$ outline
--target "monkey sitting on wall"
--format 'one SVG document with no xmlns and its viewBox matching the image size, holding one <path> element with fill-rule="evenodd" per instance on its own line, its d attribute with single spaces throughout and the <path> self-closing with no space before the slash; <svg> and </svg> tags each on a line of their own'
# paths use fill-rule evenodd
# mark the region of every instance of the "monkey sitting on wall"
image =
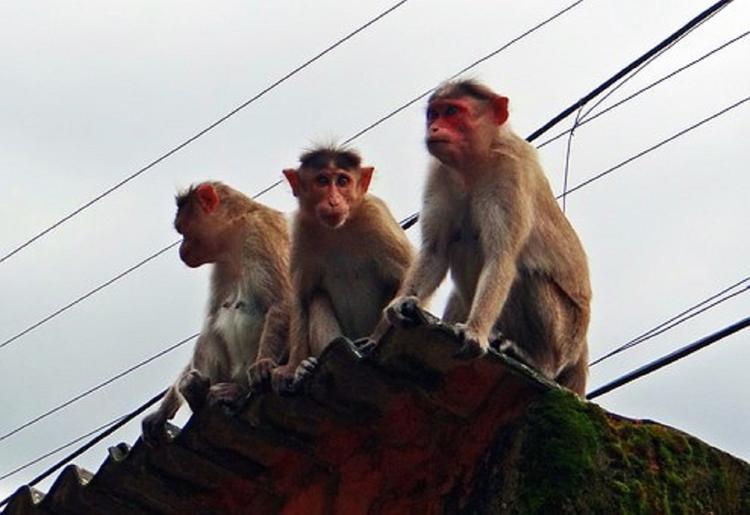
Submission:
<svg viewBox="0 0 750 515">
<path fill-rule="evenodd" d="M 486 352 L 491 331 L 497 328 L 507 339 L 501 349 L 514 353 L 549 378 L 581 395 L 585 392 L 588 356 L 586 339 L 591 295 L 586 257 L 578 237 L 559 207 L 538 161 L 535 149 L 508 127 L 508 99 L 473 80 L 446 82 L 428 100 L 426 136 L 427 149 L 436 159 L 430 169 L 424 193 L 421 217 L 422 243 L 420 252 L 398 296 L 385 311 L 393 324 L 405 325 L 411 322 L 408 312 L 435 291 L 449 270 L 454 284 L 443 318 L 454 325 L 463 341 L 458 357 L 478 357 Z"/>
<path fill-rule="evenodd" d="M 142 420 L 143 439 L 152 444 L 165 438 L 165 422 L 175 416 L 184 398 L 195 413 L 207 402 L 234 402 L 246 394 L 250 386 L 270 379 L 270 372 L 286 357 L 291 286 L 288 273 L 289 255 L 289 239 L 286 221 L 281 213 L 254 201 L 243 194 L 219 182 L 204 182 L 177 196 L 177 212 L 173 226 L 183 237 L 179 256 L 187 266 L 193 268 L 213 263 L 207 313 L 190 362 L 167 393 L 157 410 Z"/>
<path fill-rule="evenodd" d="M 319 356 L 330 341 L 339 336 L 355 339 L 363 338 L 388 328 L 389 324 L 382 317 L 382 310 L 398 291 L 414 253 L 404 232 L 381 200 L 367 193 L 374 168 L 361 166 L 361 157 L 352 150 L 332 146 L 315 148 L 301 156 L 299 169 L 288 169 L 283 172 L 300 204 L 292 228 L 291 272 L 293 291 L 290 334 L 290 356 L 287 364 L 274 370 L 272 381 L 275 391 L 288 391 L 293 385 L 295 374 L 305 376 L 315 362 L 306 358 Z"/>
</svg>

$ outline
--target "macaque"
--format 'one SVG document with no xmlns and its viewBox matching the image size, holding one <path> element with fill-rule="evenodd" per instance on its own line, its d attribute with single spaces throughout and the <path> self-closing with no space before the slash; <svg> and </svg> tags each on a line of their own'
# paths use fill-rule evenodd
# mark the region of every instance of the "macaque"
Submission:
<svg viewBox="0 0 750 515">
<path fill-rule="evenodd" d="M 143 419 L 142 426 L 144 439 L 151 444 L 164 439 L 166 421 L 173 417 L 185 398 L 194 413 L 206 403 L 232 403 L 241 399 L 251 387 L 270 380 L 271 370 L 279 365 L 286 356 L 287 346 L 291 284 L 288 272 L 289 258 L 289 238 L 286 220 L 281 213 L 254 201 L 243 194 L 219 182 L 204 182 L 176 196 L 177 211 L 173 226 L 183 237 L 179 251 L 181 260 L 191 268 L 213 263 L 207 313 L 190 362 L 167 393 L 157 410 Z"/>
<path fill-rule="evenodd" d="M 295 371 L 298 380 L 312 369 L 315 360 L 307 357 L 317 358 L 334 337 L 344 336 L 353 340 L 372 338 L 368 343 L 376 342 L 390 325 L 381 315 L 383 309 L 398 291 L 413 256 L 413 250 L 403 231 L 381 200 L 367 193 L 374 169 L 361 165 L 361 157 L 352 150 L 332 146 L 315 148 L 301 156 L 299 169 L 287 169 L 283 171 L 299 204 L 292 229 L 291 270 L 293 294 L 290 328 L 290 356 L 287 364 L 274 370 L 272 380 L 275 391 L 290 391 L 295 383 Z"/>
<path fill-rule="evenodd" d="M 443 317 L 445 322 L 453 324 L 463 344 L 455 356 L 467 359 L 481 356 L 487 351 L 489 338 L 498 330 L 504 336 L 500 348 L 524 361 L 547 377 L 579 394 L 584 395 L 587 372 L 588 352 L 586 340 L 591 295 L 586 257 L 578 237 L 556 202 L 533 147 L 513 132 L 508 125 L 508 99 L 495 93 L 489 87 L 472 80 L 443 83 L 429 99 L 426 116 L 426 143 L 428 151 L 436 160 L 431 166 L 425 188 L 421 216 L 422 240 L 421 249 L 397 297 L 386 309 L 386 315 L 396 326 L 414 323 L 410 313 L 434 292 L 449 270 L 454 284 Z"/>
</svg>

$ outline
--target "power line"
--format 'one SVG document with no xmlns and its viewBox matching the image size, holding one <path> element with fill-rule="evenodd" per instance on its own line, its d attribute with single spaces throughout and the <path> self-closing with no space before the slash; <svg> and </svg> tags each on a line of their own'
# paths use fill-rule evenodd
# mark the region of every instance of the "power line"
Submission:
<svg viewBox="0 0 750 515">
<path fill-rule="evenodd" d="M 389 8 L 334 43 L 313 57 L 309 59 L 258 93 L 254 96 L 194 135 L 140 169 L 73 211 L 0 258 L 0 264 L 61 225 L 137 177 L 144 173 L 209 132 L 295 75 L 339 46 L 406 3 L 409 0 L 401 0 Z"/>
<path fill-rule="evenodd" d="M 610 87 L 623 77 L 680 38 L 694 27 L 734 0 L 722 0 L 717 2 L 684 25 L 660 43 L 642 55 L 595 88 L 586 95 L 571 105 L 526 138 L 528 142 L 532 142 L 568 116 Z M 415 224 L 419 218 L 418 212 L 409 216 L 404 222 L 408 223 L 407 228 Z M 428 92 L 411 102 L 412 103 L 430 93 Z M 388 118 L 400 110 L 396 111 L 383 119 Z M 571 131 L 566 131 L 565 134 Z"/>
<path fill-rule="evenodd" d="M 557 196 L 556 198 L 559 199 L 566 195 L 568 195 L 611 173 L 637 159 L 686 134 L 708 122 L 736 108 L 750 100 L 749 96 L 688 127 L 652 146 L 608 169 L 580 183 L 563 194 Z"/>
<path fill-rule="evenodd" d="M 83 436 L 79 437 L 77 440 L 84 439 L 104 427 L 109 427 L 109 428 L 58 462 L 30 481 L 27 485 L 33 486 L 45 479 L 71 461 L 85 452 L 108 436 L 112 434 L 130 421 L 155 404 L 166 394 L 167 390 L 165 389 L 135 410 L 128 414 L 112 421 Z M 6 505 L 12 499 L 13 493 L 10 496 L 0 502 L 0 508 Z M 64 448 L 78 442 L 74 441 L 62 447 Z"/>
<path fill-rule="evenodd" d="M 644 332 L 608 353 L 601 357 L 589 363 L 589 368 L 616 355 L 626 350 L 636 346 L 677 326 L 696 316 L 733 298 L 743 293 L 750 291 L 750 284 L 746 285 L 744 284 L 750 282 L 750 277 L 747 277 L 690 307 L 656 326 Z M 722 298 L 720 297 L 737 288 L 744 285 L 743 288 Z"/>
<path fill-rule="evenodd" d="M 637 369 L 587 394 L 586 398 L 590 400 L 600 396 L 679 360 L 720 340 L 750 326 L 750 317 L 747 317 L 717 332 L 712 334 Z"/>
<path fill-rule="evenodd" d="M 628 96 L 597 113 L 586 117 L 578 123 L 577 127 L 583 126 L 622 105 L 632 100 L 636 97 L 660 84 L 710 57 L 720 51 L 739 41 L 749 35 L 750 31 L 746 31 L 740 35 L 728 41 L 705 54 L 668 74 L 640 89 Z M 574 129 L 569 129 L 559 133 L 551 138 L 538 145 L 537 148 L 540 149 L 562 137 L 569 133 Z M 587 114 L 591 111 L 590 109 Z"/>
<path fill-rule="evenodd" d="M 577 101 L 557 115 L 552 120 L 530 135 L 526 140 L 532 142 L 544 133 L 582 106 L 609 88 L 619 80 L 646 61 L 661 51 L 690 30 L 696 25 L 733 1 L 734 0 L 720 0 L 695 17 L 660 43 L 644 54 L 632 62 L 620 71 L 594 89 L 587 95 Z"/>
<path fill-rule="evenodd" d="M 54 455 L 71 446 L 113 425 L 122 419 L 124 417 L 120 417 L 100 426 L 72 440 L 67 443 L 57 447 L 26 463 L 0 476 L 0 481 L 4 480 L 15 475 L 40 462 L 49 457 Z"/>
<path fill-rule="evenodd" d="M 97 287 L 20 332 L 0 344 L 0 349 L 20 338 L 106 287 L 124 277 L 180 243 L 178 240 L 146 258 L 137 264 Z M 584 0 L 579 0 L 534 26 L 497 49 L 466 66 L 450 78 L 455 78 L 506 49 L 517 42 L 564 14 L 582 2 Z M 381 118 L 342 143 L 347 144 L 395 115 L 434 91 L 433 88 L 403 105 L 386 116 Z M 256 199 L 281 184 L 284 180 L 278 180 L 251 197 Z M 414 215 L 405 221 L 404 230 L 410 227 L 419 219 Z"/>
<path fill-rule="evenodd" d="M 94 386 L 34 418 L 12 430 L 0 436 L 0 443 L 15 434 L 37 423 L 51 415 L 69 406 L 82 399 L 107 386 L 125 376 L 176 349 L 197 337 L 200 333 L 196 333 L 174 344 L 142 361 L 128 368 L 106 380 Z"/>
<path fill-rule="evenodd" d="M 166 252 L 179 244 L 181 239 L 167 246 L 152 254 L 135 265 L 120 273 L 72 301 L 11 337 L 0 343 L 0 349 L 1 349 L 24 336 L 30 332 L 51 320 L 88 298 L 105 288 L 116 282 L 132 272 Z"/>
<path fill-rule="evenodd" d="M 578 0 L 512 39 L 499 48 L 480 58 L 453 74 L 448 80 L 454 79 L 493 57 L 506 49 L 569 11 L 584 1 Z M 372 123 L 343 142 L 345 145 L 353 141 L 396 115 L 433 92 L 436 88 L 432 88 L 414 98 Z"/>
<path fill-rule="evenodd" d="M 6 346 L 53 319 L 88 298 L 133 272 L 167 251 L 180 244 L 181 240 L 177 240 L 140 261 L 140 262 L 101 284 L 45 317 L 13 336 L 0 343 L 0 349 Z M 272 184 L 255 194 L 251 198 L 256 199 L 282 183 L 281 179 Z"/>
<path fill-rule="evenodd" d="M 656 60 L 695 30 L 716 15 L 723 7 L 713 11 L 705 17 L 701 18 L 699 22 L 689 28 L 685 31 L 681 33 L 673 40 L 641 64 L 627 76 L 623 78 L 621 82 L 612 88 L 600 98 L 582 114 L 581 118 L 585 119 L 593 111 L 600 105 L 652 63 Z"/>
</svg>

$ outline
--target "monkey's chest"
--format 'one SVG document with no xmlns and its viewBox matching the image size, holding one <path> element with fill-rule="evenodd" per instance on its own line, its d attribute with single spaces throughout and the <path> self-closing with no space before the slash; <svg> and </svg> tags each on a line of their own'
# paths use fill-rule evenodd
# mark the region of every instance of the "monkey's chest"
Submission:
<svg viewBox="0 0 750 515">
<path fill-rule="evenodd" d="M 326 293 L 334 308 L 336 317 L 346 337 L 355 338 L 368 335 L 376 324 L 385 301 L 381 276 L 375 263 L 367 256 L 348 255 L 332 258 L 322 279 L 321 286 Z"/>
<path fill-rule="evenodd" d="M 226 347 L 226 352 L 244 363 L 254 358 L 257 353 L 258 342 L 263 325 L 264 315 L 257 302 L 250 296 L 238 292 L 227 297 L 217 311 L 213 319 L 212 328 L 214 332 L 220 336 Z"/>
<path fill-rule="evenodd" d="M 450 234 L 448 245 L 448 254 L 451 277 L 454 282 L 463 292 L 473 291 L 484 263 L 484 254 L 478 231 L 467 220 L 462 225 L 454 227 Z"/>
</svg>

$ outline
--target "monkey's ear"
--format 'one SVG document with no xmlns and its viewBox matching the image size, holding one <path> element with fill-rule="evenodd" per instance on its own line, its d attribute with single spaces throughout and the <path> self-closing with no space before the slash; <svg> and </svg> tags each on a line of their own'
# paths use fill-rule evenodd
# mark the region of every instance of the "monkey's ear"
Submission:
<svg viewBox="0 0 750 515">
<path fill-rule="evenodd" d="M 507 120 L 509 116 L 509 112 L 508 108 L 509 100 L 507 97 L 496 95 L 493 100 L 493 108 L 495 120 L 497 125 L 500 126 L 504 124 Z"/>
<path fill-rule="evenodd" d="M 300 190 L 300 183 L 298 171 L 295 169 L 284 169 L 283 173 L 290 185 L 294 196 L 298 197 Z"/>
<path fill-rule="evenodd" d="M 217 192 L 213 185 L 205 183 L 200 185 L 196 189 L 196 194 L 200 205 L 204 212 L 208 214 L 214 211 L 219 204 L 220 200 Z"/>
<path fill-rule="evenodd" d="M 366 193 L 368 191 L 374 169 L 374 167 L 360 167 L 359 171 L 360 175 L 358 186 L 362 194 Z"/>
</svg>

